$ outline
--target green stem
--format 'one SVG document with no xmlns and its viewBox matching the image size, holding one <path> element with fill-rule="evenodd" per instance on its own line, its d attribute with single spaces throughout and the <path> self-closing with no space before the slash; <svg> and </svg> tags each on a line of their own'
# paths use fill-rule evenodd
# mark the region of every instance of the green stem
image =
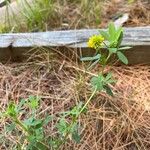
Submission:
<svg viewBox="0 0 150 150">
<path fill-rule="evenodd" d="M 105 65 L 111 56 L 112 54 L 113 53 L 109 53 L 107 59 L 106 57 Z"/>
<path fill-rule="evenodd" d="M 20 126 L 25 132 L 29 134 L 29 132 L 26 126 L 16 117 L 12 119 L 14 120 L 14 122 Z"/>
<path fill-rule="evenodd" d="M 82 108 L 76 118 L 80 117 L 79 116 L 86 107 L 91 100 L 95 94 L 97 90 L 97 89 L 96 87 L 90 97 Z"/>
<path fill-rule="evenodd" d="M 101 73 L 104 74 L 104 70 L 108 61 L 112 54 L 112 53 L 109 52 L 109 53 L 103 65 L 102 64 L 102 68 Z M 109 48 L 105 42 L 103 42 L 107 49 L 109 49 Z"/>
<path fill-rule="evenodd" d="M 63 140 L 64 141 L 59 144 L 57 149 L 59 149 L 62 144 L 64 144 L 67 139 L 68 135 L 69 135 L 73 125 L 74 125 L 74 122 L 75 124 L 77 120 L 80 115 L 87 106 L 88 104 L 91 100 L 95 94 L 97 90 L 97 88 L 95 88 L 90 97 L 87 101 L 79 112 L 77 116 L 73 118 L 73 120 L 70 126 L 68 131 L 65 136 Z"/>
<path fill-rule="evenodd" d="M 104 65 L 103 63 L 101 73 L 104 74 L 104 70 L 108 61 L 112 54 L 113 53 L 109 53 L 106 59 Z"/>
</svg>

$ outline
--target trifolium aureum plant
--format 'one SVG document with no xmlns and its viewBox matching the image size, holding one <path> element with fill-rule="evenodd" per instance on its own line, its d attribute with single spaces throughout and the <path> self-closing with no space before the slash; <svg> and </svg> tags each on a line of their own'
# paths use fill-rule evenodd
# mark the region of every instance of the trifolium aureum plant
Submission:
<svg viewBox="0 0 150 150">
<path fill-rule="evenodd" d="M 93 62 L 91 66 L 93 66 L 92 67 L 98 63 L 101 65 L 100 71 L 96 77 L 92 77 L 91 82 L 91 84 L 95 90 L 96 91 L 104 91 L 108 94 L 112 96 L 113 96 L 113 93 L 109 85 L 116 82 L 112 79 L 112 75 L 110 72 L 106 74 L 107 73 L 104 73 L 105 68 L 109 61 L 110 61 L 111 57 L 118 57 L 119 60 L 123 63 L 127 65 L 128 64 L 128 60 L 124 54 L 124 50 L 130 49 L 132 47 L 122 46 L 121 46 L 123 38 L 123 29 L 122 27 L 116 28 L 114 24 L 112 23 L 110 23 L 107 31 L 98 31 L 101 33 L 98 35 L 94 35 L 89 38 L 88 43 L 87 43 L 89 48 L 91 48 L 95 49 L 96 53 L 94 56 L 81 58 L 81 61 L 91 61 Z"/>
</svg>

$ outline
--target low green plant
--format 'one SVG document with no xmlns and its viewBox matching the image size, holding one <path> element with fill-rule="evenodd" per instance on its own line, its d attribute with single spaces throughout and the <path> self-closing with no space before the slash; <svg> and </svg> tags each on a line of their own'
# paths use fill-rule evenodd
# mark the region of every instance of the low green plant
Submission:
<svg viewBox="0 0 150 150">
<path fill-rule="evenodd" d="M 8 31 L 7 27 L 3 25 L 0 24 L 0 33 L 4 33 Z"/>
<path fill-rule="evenodd" d="M 128 64 L 128 60 L 124 54 L 123 51 L 131 48 L 132 47 L 125 46 L 121 46 L 121 45 L 123 38 L 123 31 L 122 27 L 120 27 L 117 29 L 113 23 L 110 23 L 108 29 L 108 31 L 104 31 L 100 30 L 100 34 L 98 35 L 93 35 L 93 36 L 89 38 L 88 45 L 90 48 L 94 48 L 96 52 L 96 55 L 91 57 L 87 57 L 81 58 L 81 61 L 93 61 L 92 65 L 91 65 L 92 67 L 98 63 L 101 65 L 101 70 L 95 78 L 94 76 L 91 80 L 91 85 L 98 91 L 106 91 L 107 93 L 108 94 L 112 96 L 113 94 L 109 85 L 115 83 L 115 79 L 114 81 L 111 73 L 104 73 L 104 70 L 109 61 L 110 61 L 111 57 L 118 57 L 119 60 L 123 63 L 127 65 Z"/>
<path fill-rule="evenodd" d="M 24 24 L 26 24 L 28 29 L 28 30 L 33 31 L 46 30 L 47 26 L 46 22 L 53 16 L 54 10 L 54 1 L 52 0 L 32 0 L 31 3 L 26 0 L 21 0 L 23 1 L 18 1 L 22 4 L 21 5 L 23 8 L 21 12 L 24 18 Z"/>
<path fill-rule="evenodd" d="M 21 32 L 28 31 L 30 32 L 43 31 L 47 30 L 48 26 L 49 26 L 48 23 L 54 16 L 54 14 L 56 19 L 55 11 L 54 0 L 17 0 L 16 3 L 17 5 L 15 6 L 22 9 L 18 9 L 18 13 L 16 15 L 16 10 L 12 7 L 11 3 L 8 3 L 7 1 L 5 16 L 5 27 L 7 27 L 7 31 L 6 29 L 4 30 L 1 29 L 1 32 Z M 53 22 L 50 23 L 53 24 Z"/>
<path fill-rule="evenodd" d="M 47 139 L 45 138 L 44 127 L 45 126 L 48 124 L 51 119 L 51 116 L 47 116 L 43 118 L 42 119 L 37 117 L 37 109 L 39 106 L 39 101 L 40 99 L 36 97 L 31 96 L 27 99 L 24 99 L 17 105 L 12 102 L 9 104 L 6 110 L 5 115 L 6 118 L 10 119 L 14 127 L 14 128 L 11 128 L 12 131 L 16 128 L 21 132 L 20 135 L 22 137 L 19 142 L 18 145 L 15 146 L 17 150 L 18 149 L 24 149 L 29 150 L 40 149 L 49 149 L 47 142 Z M 28 115 L 27 119 L 26 117 L 27 116 L 23 117 L 25 115 L 28 114 Z"/>
<path fill-rule="evenodd" d="M 71 140 L 73 140 L 78 143 L 80 140 L 79 129 L 79 125 L 76 120 L 83 109 L 82 107 L 82 103 L 80 103 L 76 106 L 71 109 L 71 110 L 64 112 L 60 112 L 57 117 L 55 116 L 49 115 L 40 117 L 39 115 L 40 98 L 38 98 L 34 96 L 31 96 L 27 99 L 23 99 L 17 104 L 13 103 L 13 102 L 9 103 L 9 104 L 6 110 L 3 114 L 3 118 L 4 116 L 10 122 L 5 129 L 6 129 L 5 133 L 11 133 L 12 135 L 17 134 L 14 136 L 18 137 L 19 141 L 18 143 L 13 146 L 14 149 L 21 150 L 46 150 L 53 149 L 51 150 L 58 149 L 67 140 L 68 136 L 69 136 Z M 56 117 L 58 121 L 55 125 L 55 129 L 57 130 L 57 135 L 55 136 L 48 135 L 48 137 L 45 133 L 45 127 L 50 123 L 52 119 L 55 119 Z M 72 122 L 70 125 L 70 121 L 68 119 L 69 117 Z"/>
</svg>

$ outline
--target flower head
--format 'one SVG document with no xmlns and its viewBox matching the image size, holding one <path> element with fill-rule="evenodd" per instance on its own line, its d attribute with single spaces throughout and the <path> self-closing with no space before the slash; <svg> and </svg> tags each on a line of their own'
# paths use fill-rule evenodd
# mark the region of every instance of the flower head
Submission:
<svg viewBox="0 0 150 150">
<path fill-rule="evenodd" d="M 100 35 L 94 35 L 90 37 L 88 43 L 87 42 L 88 46 L 88 47 L 96 49 L 101 47 L 104 40 L 104 37 Z"/>
</svg>

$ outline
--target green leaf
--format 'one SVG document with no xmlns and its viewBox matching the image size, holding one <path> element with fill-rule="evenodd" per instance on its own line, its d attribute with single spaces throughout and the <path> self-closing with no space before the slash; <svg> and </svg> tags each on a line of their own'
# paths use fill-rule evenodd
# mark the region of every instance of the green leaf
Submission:
<svg viewBox="0 0 150 150">
<path fill-rule="evenodd" d="M 118 43 L 117 40 L 115 40 L 111 42 L 110 43 L 109 47 L 112 48 L 117 48 Z"/>
<path fill-rule="evenodd" d="M 112 79 L 112 75 L 113 74 L 109 73 L 105 76 L 107 77 L 105 77 L 101 74 L 96 77 L 93 77 L 91 80 L 91 84 L 95 90 L 96 88 L 97 90 L 98 91 L 106 90 L 107 87 L 105 87 L 109 85 L 107 84 L 115 83 L 116 81 Z"/>
<path fill-rule="evenodd" d="M 105 89 L 107 94 L 111 96 L 113 96 L 113 93 L 110 87 L 105 85 L 104 88 Z"/>
<path fill-rule="evenodd" d="M 94 67 L 97 63 L 99 63 L 100 60 L 99 59 L 95 61 L 88 67 L 88 71 L 89 70 Z"/>
<path fill-rule="evenodd" d="M 23 108 L 21 108 L 25 105 L 26 101 L 25 99 L 22 99 L 19 103 L 17 107 L 17 112 L 21 112 Z"/>
<path fill-rule="evenodd" d="M 128 60 L 124 54 L 122 52 L 118 51 L 117 54 L 118 57 L 120 61 L 121 61 L 125 64 L 127 65 L 128 64 Z"/>
<path fill-rule="evenodd" d="M 12 132 L 16 127 L 15 123 L 10 123 L 12 124 L 6 125 L 6 132 Z"/>
<path fill-rule="evenodd" d="M 123 28 L 121 27 L 119 27 L 116 32 L 116 38 L 115 36 L 116 40 L 119 40 L 120 37 L 123 32 Z"/>
<path fill-rule="evenodd" d="M 116 53 L 118 49 L 116 48 L 108 48 L 109 52 L 112 53 Z"/>
<path fill-rule="evenodd" d="M 68 124 L 66 120 L 64 119 L 66 118 L 61 118 L 59 121 L 59 122 L 56 126 L 59 132 L 62 136 L 65 136 L 66 132 L 67 134 L 68 128 Z"/>
<path fill-rule="evenodd" d="M 36 142 L 36 138 L 35 135 L 31 134 L 28 136 L 27 137 L 28 141 L 30 141 L 30 144 L 34 143 L 34 146 Z M 32 145 L 30 145 L 30 146 L 31 146 Z"/>
<path fill-rule="evenodd" d="M 82 61 L 87 61 L 100 60 L 101 55 L 99 54 L 95 55 L 97 56 L 90 57 L 86 57 L 79 59 Z"/>
<path fill-rule="evenodd" d="M 50 147 L 52 147 L 52 150 L 55 149 L 57 149 L 59 144 L 62 142 L 61 139 L 62 138 L 52 137 L 48 137 L 47 141 Z"/>
<path fill-rule="evenodd" d="M 43 121 L 41 120 L 35 120 L 33 124 L 34 129 L 37 129 L 42 128 L 43 124 Z"/>
<path fill-rule="evenodd" d="M 38 128 L 40 129 L 34 129 L 35 135 L 37 140 L 40 141 L 44 139 L 44 132 L 43 128 Z"/>
<path fill-rule="evenodd" d="M 43 143 L 37 142 L 36 144 L 36 148 L 39 150 L 49 150 L 49 148 L 45 145 Z"/>
<path fill-rule="evenodd" d="M 116 80 L 110 79 L 109 80 L 105 82 L 108 84 L 116 83 Z"/>
<path fill-rule="evenodd" d="M 115 40 L 115 37 L 116 31 L 114 23 L 111 22 L 111 24 L 110 22 L 108 28 L 110 36 L 110 40 L 113 41 Z"/>
<path fill-rule="evenodd" d="M 77 116 L 78 116 L 79 113 L 82 108 L 83 104 L 83 103 L 80 102 L 77 106 L 76 106 L 70 111 L 70 115 Z"/>
<path fill-rule="evenodd" d="M 31 109 L 35 109 L 39 106 L 39 102 L 40 98 L 35 96 L 30 96 L 28 100 L 28 103 L 27 103 Z"/>
<path fill-rule="evenodd" d="M 109 41 L 110 38 L 108 33 L 106 32 L 108 31 L 105 31 L 99 30 L 100 34 L 104 37 L 104 39 Z"/>
<path fill-rule="evenodd" d="M 117 50 L 124 50 L 131 49 L 133 47 L 125 46 L 127 47 L 122 47 Z"/>
<path fill-rule="evenodd" d="M 17 115 L 16 106 L 13 102 L 9 104 L 6 111 L 6 114 L 12 117 L 16 117 Z"/>
<path fill-rule="evenodd" d="M 32 117 L 29 118 L 25 120 L 24 119 L 24 123 L 26 126 L 30 126 L 33 125 L 34 118 Z"/>
<path fill-rule="evenodd" d="M 107 81 L 112 78 L 112 73 L 108 73 L 105 79 L 105 81 Z"/>
<path fill-rule="evenodd" d="M 78 104 L 69 111 L 64 112 L 62 113 L 64 117 L 65 115 L 65 117 L 70 115 L 73 116 L 78 116 L 79 113 L 82 108 L 83 104 L 81 101 L 79 104 Z M 84 110 L 83 109 L 83 111 L 84 111 Z"/>
<path fill-rule="evenodd" d="M 80 143 L 81 138 L 77 131 L 76 131 L 72 133 L 72 138 L 76 143 Z"/>
<path fill-rule="evenodd" d="M 37 148 L 35 147 L 37 142 L 36 139 L 37 138 L 33 135 L 30 135 L 28 136 L 27 137 L 27 138 L 29 142 L 26 148 L 26 150 L 35 150 Z"/>
<path fill-rule="evenodd" d="M 78 125 L 76 121 L 72 126 L 71 131 L 70 130 L 72 137 L 72 139 L 76 141 L 75 142 L 79 143 L 81 138 L 78 132 L 79 125 Z"/>
<path fill-rule="evenodd" d="M 46 117 L 43 121 L 43 125 L 47 125 L 51 120 L 52 122 L 52 116 L 46 116 Z"/>
<path fill-rule="evenodd" d="M 98 77 L 93 77 L 91 80 L 91 84 L 93 87 L 93 89 L 97 89 L 97 91 L 99 91 L 103 90 L 103 85 L 104 77 L 101 75 L 96 76 Z"/>
<path fill-rule="evenodd" d="M 111 84 L 116 82 L 116 80 L 112 79 L 112 73 L 108 73 L 104 80 L 104 84 L 105 82 L 104 86 L 105 85 Z"/>
<path fill-rule="evenodd" d="M 35 119 L 32 117 L 30 118 L 25 120 L 24 123 L 26 126 L 29 126 L 35 129 L 41 128 L 43 125 L 43 121 L 39 119 Z"/>
<path fill-rule="evenodd" d="M 123 39 L 123 31 L 121 27 L 118 29 L 116 36 L 117 46 L 118 47 L 120 47 L 121 44 Z"/>
</svg>

